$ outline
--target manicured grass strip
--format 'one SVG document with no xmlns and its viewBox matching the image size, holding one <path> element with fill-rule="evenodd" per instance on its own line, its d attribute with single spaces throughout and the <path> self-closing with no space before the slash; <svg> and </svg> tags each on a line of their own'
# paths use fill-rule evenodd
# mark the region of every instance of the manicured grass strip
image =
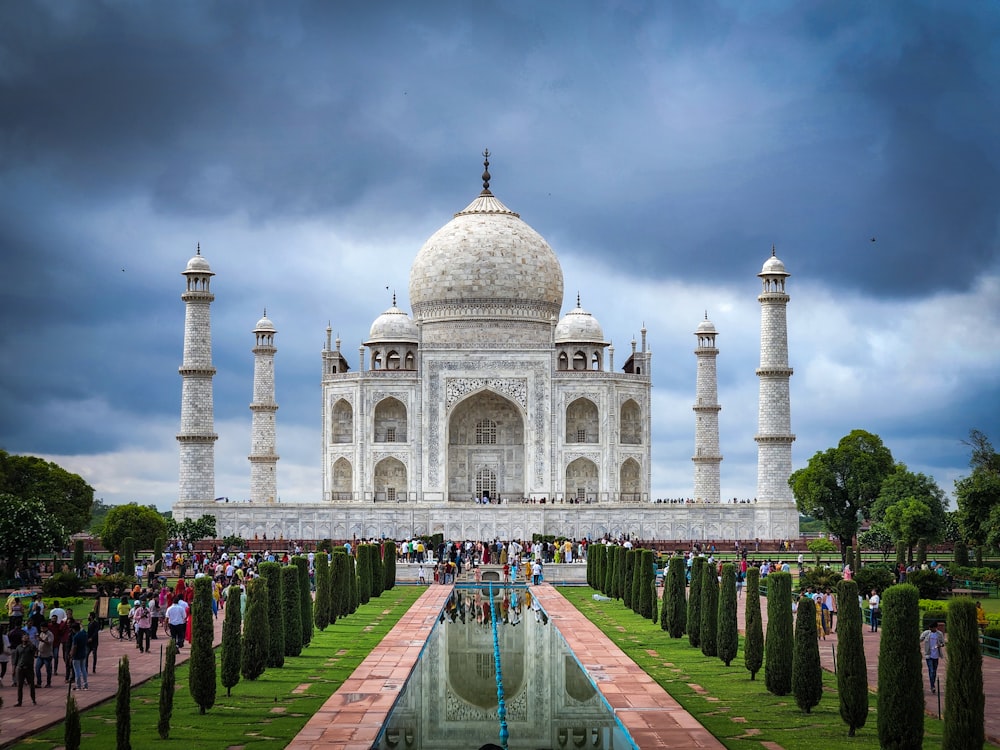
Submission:
<svg viewBox="0 0 1000 750">
<path fill-rule="evenodd" d="M 717 658 L 705 657 L 700 650 L 690 646 L 687 638 L 672 639 L 660 627 L 628 610 L 620 601 L 594 601 L 594 590 L 587 587 L 563 587 L 559 592 L 590 620 L 728 748 L 735 750 L 761 750 L 762 742 L 773 742 L 785 750 L 832 750 L 842 748 L 878 750 L 874 692 L 870 697 L 871 712 L 866 726 L 852 738 L 847 737 L 847 727 L 840 719 L 836 680 L 832 673 L 824 672 L 824 689 L 820 703 L 808 715 L 799 710 L 792 695 L 777 698 L 766 691 L 762 671 L 753 682 L 743 665 L 743 638 L 736 658 L 728 668 Z M 925 721 L 924 749 L 940 749 L 943 722 L 927 717 Z M 745 606 L 741 598 L 737 606 Z M 830 648 L 821 642 L 820 648 Z"/>
<path fill-rule="evenodd" d="M 233 688 L 231 698 L 220 685 L 214 707 L 201 716 L 188 691 L 188 663 L 177 667 L 175 700 L 169 740 L 163 741 L 157 735 L 159 679 L 155 678 L 132 691 L 132 747 L 137 748 L 182 748 L 186 750 L 222 750 L 238 747 L 266 750 L 284 748 L 305 724 L 391 629 L 425 589 L 421 587 L 394 587 L 321 632 L 316 629 L 312 641 L 298 657 L 287 657 L 283 669 L 268 669 L 256 682 L 242 680 Z M 86 711 L 82 716 L 82 746 L 88 750 L 115 750 L 114 700 Z M 13 747 L 47 750 L 62 746 L 63 729 L 61 725 L 25 740 Z"/>
</svg>

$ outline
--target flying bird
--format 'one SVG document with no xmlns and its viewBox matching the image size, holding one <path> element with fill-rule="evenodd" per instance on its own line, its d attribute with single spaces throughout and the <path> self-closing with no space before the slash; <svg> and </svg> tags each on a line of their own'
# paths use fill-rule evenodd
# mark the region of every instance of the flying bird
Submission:
<svg viewBox="0 0 1000 750">
<path fill-rule="evenodd" d="M 873 236 L 871 239 L 872 244 L 873 243 L 876 242 L 876 238 Z"/>
</svg>

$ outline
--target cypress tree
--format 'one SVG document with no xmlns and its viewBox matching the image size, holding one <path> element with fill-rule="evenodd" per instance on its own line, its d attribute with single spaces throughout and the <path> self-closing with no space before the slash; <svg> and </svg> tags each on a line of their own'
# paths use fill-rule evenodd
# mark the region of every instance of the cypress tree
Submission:
<svg viewBox="0 0 1000 750">
<path fill-rule="evenodd" d="M 896 555 L 895 566 L 898 571 L 899 565 L 906 565 L 906 548 L 904 542 L 901 540 L 896 540 L 895 545 Z"/>
<path fill-rule="evenodd" d="M 239 682 L 240 676 L 242 645 L 241 589 L 237 586 L 231 586 L 227 600 L 223 629 L 221 651 L 221 685 L 227 689 L 227 696 L 231 696 L 231 688 Z"/>
<path fill-rule="evenodd" d="M 969 563 L 968 548 L 964 541 L 960 540 L 955 543 L 954 550 L 954 560 L 957 566 L 968 567 Z"/>
<path fill-rule="evenodd" d="M 719 599 L 717 649 L 719 657 L 727 667 L 737 655 L 739 642 L 736 582 L 736 569 L 734 564 L 727 563 L 723 565 L 721 587 Z"/>
<path fill-rule="evenodd" d="M 85 556 L 84 543 L 82 539 L 77 539 L 74 541 L 73 560 L 73 567 L 78 576 L 82 576 L 85 565 Z M 75 707 L 75 699 L 73 702 Z"/>
<path fill-rule="evenodd" d="M 248 599 L 246 611 L 246 621 L 243 629 L 241 659 L 241 673 L 243 678 L 252 681 L 257 679 L 269 665 L 270 643 L 281 641 L 279 633 L 271 634 L 269 612 L 270 587 L 268 577 L 262 576 L 248 581 L 246 595 Z M 264 563 L 274 565 L 280 568 L 276 563 Z"/>
<path fill-rule="evenodd" d="M 175 639 L 168 639 L 166 654 L 160 687 L 159 700 L 159 712 L 157 728 L 158 735 L 164 740 L 169 738 L 176 678 L 176 662 L 177 648 Z"/>
<path fill-rule="evenodd" d="M 791 690 L 793 649 L 789 647 L 793 642 L 793 627 L 791 605 L 791 574 L 778 572 L 770 574 L 767 578 L 767 594 L 768 624 L 765 641 L 765 661 L 764 665 L 766 689 L 771 693 L 780 696 L 787 695 Z"/>
<path fill-rule="evenodd" d="M 922 667 L 922 653 L 920 641 L 918 589 L 909 583 L 888 587 L 881 598 L 882 622 L 878 669 L 877 722 L 880 746 L 886 750 L 905 750 L 922 747 L 925 703 L 923 692 Z"/>
<path fill-rule="evenodd" d="M 849 736 L 855 736 L 856 730 L 865 726 L 869 710 L 867 666 L 863 643 L 861 607 L 854 604 L 858 601 L 858 588 L 856 580 L 838 582 L 838 594 L 839 608 L 837 630 L 838 645 L 836 670 L 841 718 L 849 727 Z"/>
<path fill-rule="evenodd" d="M 315 612 L 315 617 L 314 621 L 317 628 L 322 632 L 330 623 L 331 585 L 330 579 L 331 572 L 326 551 L 320 550 L 315 557 L 315 569 L 316 589 L 314 606 Z"/>
<path fill-rule="evenodd" d="M 854 549 L 855 557 L 854 561 L 852 565 L 855 575 L 861 570 L 862 566 L 862 553 L 861 546 L 859 545 Z"/>
<path fill-rule="evenodd" d="M 816 621 L 816 602 L 807 596 L 800 599 L 797 612 L 794 640 L 792 672 L 792 690 L 796 703 L 803 712 L 810 713 L 812 708 L 818 704 L 822 696 L 823 686 L 822 669 L 820 659 Z"/>
<path fill-rule="evenodd" d="M 718 652 L 717 646 L 718 624 L 719 588 L 715 564 L 704 564 L 701 592 L 701 623 L 700 644 L 702 652 L 705 656 L 716 656 Z"/>
<path fill-rule="evenodd" d="M 667 577 L 665 581 L 664 602 L 666 613 L 666 623 L 661 622 L 661 627 L 665 626 L 671 638 L 681 638 L 684 634 L 687 621 L 686 583 L 684 559 L 679 556 L 673 556 L 668 563 Z"/>
<path fill-rule="evenodd" d="M 338 618 L 346 616 L 349 599 L 349 588 L 348 575 L 349 565 L 347 553 L 343 551 L 334 551 L 332 558 L 330 581 L 330 616 L 329 621 L 332 626 Z"/>
<path fill-rule="evenodd" d="M 281 578 L 285 632 L 285 656 L 300 656 L 302 649 L 302 638 L 303 630 L 301 621 L 302 613 L 299 589 L 299 570 L 297 566 L 288 565 L 281 568 Z"/>
<path fill-rule="evenodd" d="M 386 591 L 393 589 L 396 582 L 396 572 L 397 550 L 394 540 L 385 541 L 383 561 L 383 590 Z"/>
<path fill-rule="evenodd" d="M 596 590 L 598 586 L 595 586 L 596 576 L 595 572 L 598 566 L 598 560 L 601 555 L 604 545 L 602 544 L 592 544 L 588 546 L 586 561 L 586 570 L 587 582 L 589 587 Z"/>
<path fill-rule="evenodd" d="M 636 558 L 639 575 L 639 597 L 637 614 L 647 619 L 652 619 L 652 607 L 651 588 L 655 586 L 655 573 L 653 569 L 653 550 L 643 549 L 638 551 Z"/>
<path fill-rule="evenodd" d="M 614 597 L 614 578 L 616 574 L 615 568 L 619 561 L 617 554 L 619 547 L 610 547 L 607 551 L 606 560 L 604 568 L 604 576 L 602 589 L 604 594 L 609 597 Z"/>
<path fill-rule="evenodd" d="M 623 604 L 631 610 L 633 607 L 634 591 L 633 584 L 635 557 L 636 551 L 617 546 L 615 557 L 616 572 L 615 576 L 616 586 L 620 592 Z"/>
<path fill-rule="evenodd" d="M 963 750 L 967 748 L 981 748 L 985 740 L 984 715 L 985 710 L 982 659 L 975 603 L 969 598 L 958 598 L 949 603 L 947 617 L 948 651 L 942 750 Z"/>
<path fill-rule="evenodd" d="M 701 623 L 701 592 L 703 569 L 705 562 L 705 558 L 698 556 L 692 561 L 690 586 L 688 594 L 686 631 L 690 645 L 696 648 L 700 646 Z"/>
<path fill-rule="evenodd" d="M 658 621 L 660 606 L 656 583 L 656 574 L 654 569 L 653 574 L 649 580 L 650 614 L 650 618 L 655 625 Z M 656 553 L 652 552 L 652 559 L 655 561 L 651 564 L 655 565 Z"/>
<path fill-rule="evenodd" d="M 759 569 L 752 566 L 747 569 L 746 576 L 745 622 L 746 631 L 744 646 L 744 661 L 746 669 L 750 672 L 752 682 L 763 663 L 764 643 L 759 586 Z"/>
<path fill-rule="evenodd" d="M 921 566 L 926 562 L 928 542 L 926 538 L 922 537 L 918 539 L 916 547 L 916 554 L 915 565 Z"/>
<path fill-rule="evenodd" d="M 130 578 L 135 576 L 135 540 L 131 537 L 125 537 L 122 542 L 122 572 Z"/>
<path fill-rule="evenodd" d="M 308 566 L 308 558 L 301 556 L 294 556 L 291 561 L 298 571 L 298 585 L 300 605 L 301 641 L 303 648 L 311 642 L 313 627 L 313 604 Z"/>
<path fill-rule="evenodd" d="M 189 690 L 201 714 L 212 708 L 216 699 L 217 668 L 213 646 L 214 631 L 212 605 L 212 579 L 204 577 L 195 579 L 194 584 L 195 593 L 192 605 L 192 638 L 189 662 Z"/>
<path fill-rule="evenodd" d="M 268 623 L 267 637 L 264 642 L 266 658 L 264 666 L 271 668 L 280 668 L 284 665 L 286 630 L 284 614 L 282 588 L 281 565 L 276 562 L 263 562 L 258 567 L 259 574 L 266 582 L 265 616 Z M 252 677 L 248 677 L 245 665 L 242 669 L 244 677 L 253 680 L 262 673 L 263 669 Z M 253 604 L 252 596 L 247 603 Z"/>
<path fill-rule="evenodd" d="M 80 750 L 81 736 L 82 733 L 80 716 L 78 707 L 74 697 L 71 692 L 67 692 L 67 697 L 64 728 L 64 742 L 65 750 Z"/>
<path fill-rule="evenodd" d="M 118 686 L 116 694 L 116 750 L 131 750 L 131 680 L 128 655 L 120 657 L 118 671 Z"/>
<path fill-rule="evenodd" d="M 369 545 L 364 544 L 358 545 L 357 554 L 357 568 L 359 604 L 367 604 L 371 597 L 372 589 L 372 579 L 371 558 L 368 551 Z"/>
<path fill-rule="evenodd" d="M 983 566 L 984 549 L 982 545 L 977 545 L 974 550 L 975 560 L 975 567 L 982 568 Z"/>
<path fill-rule="evenodd" d="M 153 552 L 153 573 L 158 574 L 162 571 L 163 561 L 163 553 L 165 544 L 165 540 L 161 537 L 157 537 L 154 541 Z"/>
<path fill-rule="evenodd" d="M 626 555 L 625 559 L 632 558 L 631 563 L 632 596 L 631 609 L 637 614 L 642 615 L 642 609 L 638 593 L 641 589 L 643 585 L 641 550 L 633 550 L 632 556 Z"/>
<path fill-rule="evenodd" d="M 371 598 L 376 598 L 381 595 L 382 589 L 382 582 L 384 574 L 382 568 L 381 548 L 380 544 L 371 544 L 369 547 L 370 565 L 372 572 L 372 593 Z"/>
<path fill-rule="evenodd" d="M 352 555 L 348 555 L 348 590 L 350 595 L 349 602 L 349 608 L 346 614 L 353 614 L 357 609 L 360 604 L 360 592 L 359 579 L 356 564 L 356 558 Z"/>
</svg>

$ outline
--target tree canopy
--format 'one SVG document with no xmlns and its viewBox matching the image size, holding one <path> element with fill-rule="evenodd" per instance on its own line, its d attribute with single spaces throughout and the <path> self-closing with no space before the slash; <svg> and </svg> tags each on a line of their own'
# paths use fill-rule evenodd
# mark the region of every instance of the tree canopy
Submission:
<svg viewBox="0 0 1000 750">
<path fill-rule="evenodd" d="M 199 519 L 192 519 L 188 518 L 178 522 L 172 518 L 167 519 L 167 537 L 173 539 L 180 539 L 186 543 L 191 543 L 207 538 L 216 538 L 216 516 L 204 513 Z"/>
<path fill-rule="evenodd" d="M 973 428 L 966 443 L 972 449 L 970 459 L 971 475 L 955 481 L 955 494 L 959 510 L 959 522 L 966 541 L 979 545 L 1000 546 L 1000 457 L 985 434 Z"/>
<path fill-rule="evenodd" d="M 0 555 L 9 571 L 24 562 L 28 556 L 50 551 L 57 546 L 61 546 L 65 540 L 65 530 L 49 512 L 38 498 L 24 498 L 5 493 L 0 495 Z"/>
<path fill-rule="evenodd" d="M 789 479 L 799 512 L 824 520 L 829 530 L 839 538 L 843 549 L 850 544 L 859 527 L 860 519 L 868 514 L 880 491 L 884 479 L 894 471 L 894 463 L 891 453 L 878 436 L 857 428 L 839 441 L 838 446 L 815 454 L 808 462 L 807 466 L 794 472 Z"/>
<path fill-rule="evenodd" d="M 905 465 L 900 462 L 882 484 L 878 497 L 872 507 L 870 515 L 872 520 L 884 523 L 886 529 L 895 540 L 901 540 L 910 550 L 922 538 L 932 542 L 940 540 L 944 536 L 947 514 L 947 500 L 945 494 L 933 479 L 923 474 L 910 472 Z"/>
<path fill-rule="evenodd" d="M 125 537 L 132 537 L 135 541 L 135 549 L 152 549 L 156 539 L 166 537 L 167 522 L 160 513 L 153 508 L 132 503 L 113 507 L 107 514 L 101 533 L 101 543 L 107 550 L 121 550 Z"/>
<path fill-rule="evenodd" d="M 56 464 L 35 456 L 13 455 L 0 449 L 0 494 L 8 494 L 23 499 L 36 498 L 42 503 L 47 513 L 55 518 L 68 535 L 84 530 L 89 525 L 95 490 L 80 476 L 69 472 Z"/>
</svg>

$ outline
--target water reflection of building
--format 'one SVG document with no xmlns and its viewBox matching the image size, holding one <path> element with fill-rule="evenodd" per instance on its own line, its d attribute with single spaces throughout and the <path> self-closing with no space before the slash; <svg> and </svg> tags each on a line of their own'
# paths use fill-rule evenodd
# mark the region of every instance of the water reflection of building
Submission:
<svg viewBox="0 0 1000 750">
<path fill-rule="evenodd" d="M 461 594 L 434 633 L 388 721 L 379 748 L 438 749 L 478 747 L 496 739 L 499 731 L 498 704 L 492 631 L 488 614 L 483 616 L 484 595 Z M 597 749 L 628 746 L 612 740 L 613 731 L 621 731 L 594 686 L 569 650 L 556 628 L 530 610 L 529 602 L 521 598 L 518 624 L 511 625 L 512 615 L 519 614 L 514 602 L 497 605 L 503 611 L 497 622 L 510 748 L 581 747 L 584 739 L 588 747 Z"/>
</svg>

